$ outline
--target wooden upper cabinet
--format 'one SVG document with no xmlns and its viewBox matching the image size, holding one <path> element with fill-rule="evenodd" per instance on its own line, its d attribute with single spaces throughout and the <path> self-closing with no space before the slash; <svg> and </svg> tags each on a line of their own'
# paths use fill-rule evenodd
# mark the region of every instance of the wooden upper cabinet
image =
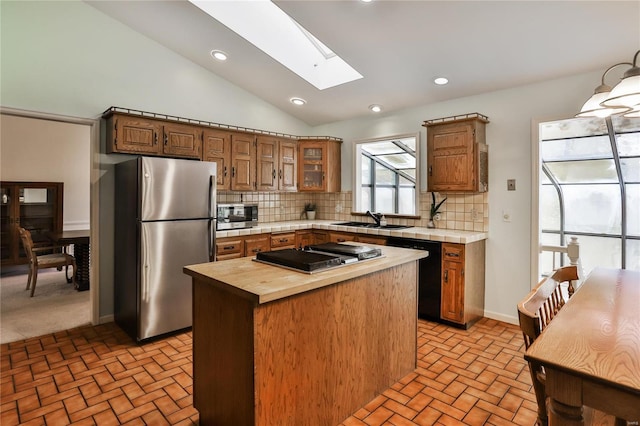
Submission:
<svg viewBox="0 0 640 426">
<path fill-rule="evenodd" d="M 200 159 L 202 155 L 202 132 L 200 128 L 191 125 L 165 122 L 163 126 L 163 154 L 174 157 L 196 158 Z"/>
<path fill-rule="evenodd" d="M 256 185 L 256 139 L 255 135 L 244 133 L 232 133 L 231 140 L 231 164 L 232 168 L 231 177 L 231 190 L 237 190 L 250 191 L 255 189 Z"/>
<path fill-rule="evenodd" d="M 485 126 L 488 121 L 487 117 L 479 114 L 470 114 L 462 118 L 450 117 L 441 119 L 425 121 L 424 125 L 427 129 L 427 160 L 428 172 L 427 185 L 430 192 L 443 191 L 487 192 L 488 188 L 488 148 L 485 136 Z"/>
<path fill-rule="evenodd" d="M 126 153 L 148 155 L 163 155 L 172 157 L 201 158 L 202 150 L 202 135 L 197 126 L 175 123 L 126 114 L 112 114 L 107 119 L 107 153 Z"/>
<path fill-rule="evenodd" d="M 231 132 L 212 129 L 205 129 L 203 132 L 203 160 L 216 163 L 217 167 L 217 190 L 227 190 L 231 189 Z"/>
<path fill-rule="evenodd" d="M 295 191 L 297 188 L 297 144 L 298 143 L 270 136 L 257 136 L 256 164 L 257 172 L 257 190 L 262 191 L 276 190 L 289 191 Z"/>
<path fill-rule="evenodd" d="M 279 183 L 279 189 L 283 191 L 297 191 L 298 150 L 297 141 L 282 141 L 281 139 L 279 149 L 279 173 L 278 177 Z"/>
<path fill-rule="evenodd" d="M 142 117 L 113 114 L 107 120 L 107 153 L 127 153 L 153 155 L 158 155 L 162 153 L 160 141 L 163 136 L 163 122 Z"/>
<path fill-rule="evenodd" d="M 340 178 L 341 174 L 341 151 L 341 142 L 332 140 L 310 139 L 303 139 L 298 142 L 299 154 L 299 177 L 298 181 L 299 191 L 332 192 L 339 192 L 341 184 Z"/>
<path fill-rule="evenodd" d="M 257 174 L 257 191 L 263 191 L 278 190 L 278 157 L 279 139 L 269 136 L 258 136 L 257 139 L 256 160 Z"/>
</svg>

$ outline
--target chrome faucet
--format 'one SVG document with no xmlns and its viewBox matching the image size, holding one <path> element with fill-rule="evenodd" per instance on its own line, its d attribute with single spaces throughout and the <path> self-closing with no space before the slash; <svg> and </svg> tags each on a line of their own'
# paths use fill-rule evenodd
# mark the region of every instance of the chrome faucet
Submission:
<svg viewBox="0 0 640 426">
<path fill-rule="evenodd" d="M 372 212 L 368 210 L 366 213 L 368 215 L 374 220 L 377 226 L 380 226 L 380 223 L 382 215 L 381 213 L 372 213 Z"/>
</svg>

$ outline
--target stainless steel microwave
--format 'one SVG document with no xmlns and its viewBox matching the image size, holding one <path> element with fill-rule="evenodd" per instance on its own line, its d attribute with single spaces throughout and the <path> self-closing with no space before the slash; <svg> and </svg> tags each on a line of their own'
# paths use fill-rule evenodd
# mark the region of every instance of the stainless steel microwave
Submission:
<svg viewBox="0 0 640 426">
<path fill-rule="evenodd" d="M 258 222 L 258 204 L 218 204 L 217 209 L 217 230 L 224 230 L 246 228 L 257 226 Z"/>
</svg>

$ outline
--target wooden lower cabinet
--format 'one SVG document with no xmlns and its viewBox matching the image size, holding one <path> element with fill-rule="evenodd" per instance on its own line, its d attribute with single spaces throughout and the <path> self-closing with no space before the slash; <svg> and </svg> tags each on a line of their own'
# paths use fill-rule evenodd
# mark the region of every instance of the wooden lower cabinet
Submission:
<svg viewBox="0 0 640 426">
<path fill-rule="evenodd" d="M 244 256 L 244 240 L 239 237 L 229 237 L 227 238 L 223 238 L 217 239 L 216 244 L 216 260 L 219 261 L 232 259 L 239 258 Z"/>
<path fill-rule="evenodd" d="M 245 237 L 244 243 L 245 249 L 244 256 L 255 256 L 259 252 L 265 252 L 271 250 L 269 234 L 261 234 L 257 235 Z"/>
<path fill-rule="evenodd" d="M 480 241 L 463 245 L 465 244 L 442 243 L 442 277 L 441 318 L 445 320 L 467 328 L 484 315 L 484 309 L 485 241 Z"/>
<path fill-rule="evenodd" d="M 356 237 L 355 241 L 367 244 L 386 245 L 387 239 L 386 237 L 362 234 L 358 234 Z"/>
<path fill-rule="evenodd" d="M 301 231 L 296 231 L 295 236 L 295 247 L 299 248 L 303 248 L 307 246 L 315 244 L 314 231 L 310 230 L 299 230 Z"/>
<path fill-rule="evenodd" d="M 352 233 L 340 232 L 329 231 L 328 233 L 329 241 L 327 242 L 336 242 L 338 243 L 350 241 L 355 241 L 355 239 L 356 235 Z"/>
<path fill-rule="evenodd" d="M 290 249 L 296 247 L 296 236 L 295 232 L 289 232 L 285 233 L 271 233 L 271 249 L 274 250 Z"/>
</svg>

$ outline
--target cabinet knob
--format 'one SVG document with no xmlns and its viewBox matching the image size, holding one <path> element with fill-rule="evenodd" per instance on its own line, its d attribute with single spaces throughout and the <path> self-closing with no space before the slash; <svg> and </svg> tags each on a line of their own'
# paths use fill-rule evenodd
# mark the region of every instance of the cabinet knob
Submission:
<svg viewBox="0 0 640 426">
<path fill-rule="evenodd" d="M 444 282 L 447 283 L 448 283 L 448 270 L 445 270 L 444 273 Z"/>
</svg>

